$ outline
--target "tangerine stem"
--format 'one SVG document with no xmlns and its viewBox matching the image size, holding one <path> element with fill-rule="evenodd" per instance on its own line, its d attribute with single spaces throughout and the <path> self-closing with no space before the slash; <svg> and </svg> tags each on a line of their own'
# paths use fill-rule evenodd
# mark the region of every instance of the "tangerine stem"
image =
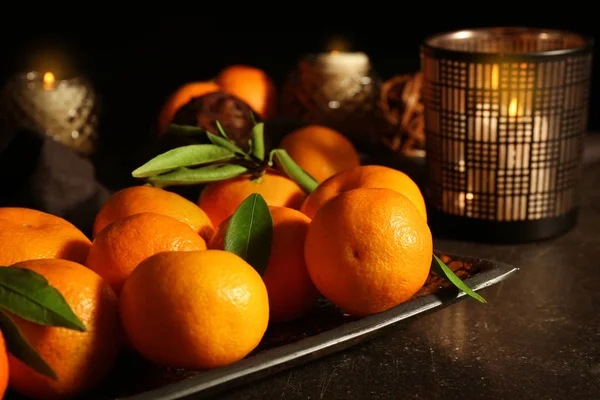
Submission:
<svg viewBox="0 0 600 400">
<path fill-rule="evenodd" d="M 310 193 L 318 187 L 319 183 L 313 177 L 300 167 L 284 149 L 275 149 L 271 151 L 269 158 L 269 164 L 272 165 L 274 159 L 286 175 L 297 183 L 306 193 Z"/>
</svg>

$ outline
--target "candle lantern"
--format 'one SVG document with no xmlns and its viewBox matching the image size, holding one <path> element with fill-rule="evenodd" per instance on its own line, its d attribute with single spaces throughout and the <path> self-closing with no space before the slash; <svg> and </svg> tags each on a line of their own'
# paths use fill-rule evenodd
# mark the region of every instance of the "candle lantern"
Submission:
<svg viewBox="0 0 600 400">
<path fill-rule="evenodd" d="M 329 53 L 310 55 L 303 58 L 285 82 L 282 93 L 282 115 L 309 123 L 324 125 L 339 131 L 358 143 L 374 143 L 377 138 L 376 116 L 379 112 L 380 81 L 373 68 L 367 55 L 361 52 L 342 52 L 333 50 Z"/>
<path fill-rule="evenodd" d="M 454 238 L 500 242 L 523 242 L 548 238 L 566 232 L 576 223 L 579 179 L 583 139 L 587 125 L 593 41 L 577 33 L 527 28 L 489 28 L 445 33 L 432 36 L 423 43 L 421 55 L 424 78 L 423 99 L 425 110 L 426 146 L 428 173 L 426 195 L 430 208 L 432 229 L 442 235 L 451 234 Z"/>
<path fill-rule="evenodd" d="M 8 119 L 21 126 L 35 130 L 52 138 L 64 144 L 80 154 L 87 156 L 94 152 L 97 140 L 97 126 L 98 104 L 95 92 L 87 81 L 82 78 L 75 78 L 59 80 L 50 72 L 41 73 L 33 71 L 25 74 L 19 74 L 8 82 L 2 93 L 0 112 Z"/>
</svg>

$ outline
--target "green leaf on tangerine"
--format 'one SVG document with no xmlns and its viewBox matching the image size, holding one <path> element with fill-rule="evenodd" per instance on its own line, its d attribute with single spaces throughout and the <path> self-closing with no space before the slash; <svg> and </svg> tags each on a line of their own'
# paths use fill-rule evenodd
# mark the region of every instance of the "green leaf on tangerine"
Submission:
<svg viewBox="0 0 600 400">
<path fill-rule="evenodd" d="M 286 175 L 296 182 L 306 193 L 311 193 L 319 184 L 314 178 L 300 167 L 284 149 L 275 149 L 271 151 L 269 164 L 272 165 L 274 159 Z"/>
<path fill-rule="evenodd" d="M 174 135 L 189 136 L 193 136 L 200 135 L 204 134 L 205 130 L 196 126 L 174 124 L 170 124 L 164 134 Z"/>
<path fill-rule="evenodd" d="M 200 184 L 224 180 L 240 176 L 247 173 L 248 169 L 243 166 L 235 164 L 216 164 L 192 169 L 183 167 L 168 173 L 148 178 L 148 180 L 152 185 L 162 187 L 180 185 Z"/>
<path fill-rule="evenodd" d="M 245 154 L 243 150 L 231 142 L 229 140 L 215 134 L 208 132 L 206 132 L 208 139 L 215 145 L 219 146 L 228 150 L 233 153 L 240 155 L 245 156 Z"/>
<path fill-rule="evenodd" d="M 247 197 L 238 207 L 229 220 L 227 231 L 224 238 L 224 250 L 231 252 L 239 256 L 245 260 L 257 270 L 262 276 L 267 265 L 270 253 L 273 234 L 273 222 L 269 207 L 261 195 L 255 193 Z"/>
<path fill-rule="evenodd" d="M 7 349 L 12 355 L 30 367 L 35 371 L 52 379 L 57 380 L 58 378 L 56 374 L 46 361 L 41 356 L 27 341 L 22 334 L 19 328 L 7 313 L 1 310 L 0 311 L 0 329 L 4 337 Z"/>
<path fill-rule="evenodd" d="M 216 126 L 218 131 L 223 138 L 228 139 L 228 137 L 222 126 L 219 121 L 215 121 Z"/>
<path fill-rule="evenodd" d="M 172 149 L 155 157 L 132 172 L 132 176 L 136 178 L 144 178 L 153 176 L 175 170 L 181 167 L 189 167 L 221 161 L 229 160 L 235 157 L 234 153 L 227 149 L 213 144 L 193 144 Z"/>
<path fill-rule="evenodd" d="M 265 154 L 264 135 L 264 125 L 265 124 L 261 123 L 254 125 L 254 126 L 251 132 L 251 154 L 260 161 L 264 161 Z"/>
<path fill-rule="evenodd" d="M 478 301 L 482 303 L 486 304 L 487 302 L 483 297 L 475 292 L 470 288 L 440 259 L 434 254 L 433 256 L 435 262 L 432 263 L 432 268 L 435 273 L 439 276 L 447 280 L 455 286 L 466 294 Z"/>
<path fill-rule="evenodd" d="M 253 125 L 256 125 L 257 123 L 256 117 L 254 112 L 252 111 L 250 111 L 249 116 Z"/>
<path fill-rule="evenodd" d="M 24 319 L 41 325 L 62 327 L 80 331 L 86 331 L 85 325 L 75 314 L 59 291 L 52 286 L 42 275 L 28 269 L 13 267 L 0 267 L 0 309 L 4 309 Z"/>
</svg>

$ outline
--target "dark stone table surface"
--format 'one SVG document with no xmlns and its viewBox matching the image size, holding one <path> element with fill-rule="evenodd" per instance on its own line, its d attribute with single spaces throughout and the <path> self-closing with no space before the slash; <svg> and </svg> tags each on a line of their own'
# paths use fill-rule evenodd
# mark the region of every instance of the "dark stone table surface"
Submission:
<svg viewBox="0 0 600 400">
<path fill-rule="evenodd" d="M 468 298 L 448 307 L 406 320 L 390 332 L 347 350 L 221 394 L 217 398 L 227 400 L 258 399 L 507 399 L 600 399 L 600 152 L 589 152 L 592 146 L 588 144 L 582 186 L 583 195 L 578 226 L 569 233 L 549 241 L 520 245 L 499 245 L 436 241 L 436 249 L 507 262 L 520 268 L 519 274 L 502 283 L 481 291 L 490 304 L 482 305 Z M 598 139 L 594 144 L 598 150 Z"/>
</svg>

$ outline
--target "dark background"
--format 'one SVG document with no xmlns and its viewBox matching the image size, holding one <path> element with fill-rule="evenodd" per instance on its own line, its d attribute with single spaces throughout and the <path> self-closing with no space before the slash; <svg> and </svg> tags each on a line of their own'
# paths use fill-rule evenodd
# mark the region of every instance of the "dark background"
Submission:
<svg viewBox="0 0 600 400">
<path fill-rule="evenodd" d="M 583 12 L 577 20 L 558 12 L 551 17 L 494 19 L 490 17 L 447 18 L 445 22 L 434 19 L 427 23 L 417 14 L 408 13 L 394 24 L 384 21 L 372 20 L 369 27 L 359 23 L 352 27 L 325 28 L 317 21 L 305 20 L 304 31 L 229 29 L 238 25 L 224 17 L 174 16 L 167 17 L 108 19 L 100 16 L 73 24 L 69 18 L 62 23 L 55 18 L 28 23 L 23 29 L 15 30 L 9 23 L 0 27 L 0 44 L 4 50 L 0 68 L 0 83 L 16 72 L 32 69 L 57 71 L 57 76 L 79 74 L 89 77 L 102 98 L 103 112 L 101 122 L 101 135 L 115 139 L 116 149 L 126 151 L 127 143 L 135 143 L 135 139 L 151 132 L 160 108 L 166 97 L 178 86 L 186 82 L 213 78 L 225 66 L 238 63 L 252 65 L 263 69 L 280 85 L 301 56 L 306 53 L 323 51 L 331 37 L 339 35 L 348 39 L 352 50 L 364 51 L 369 55 L 376 70 L 383 78 L 419 70 L 419 44 L 427 35 L 448 30 L 487 26 L 532 26 L 571 30 L 595 37 L 600 30 L 596 20 L 585 21 Z M 593 79 L 590 130 L 600 130 L 600 116 L 594 111 L 600 103 L 600 79 Z M 600 72 L 598 65 L 594 66 L 594 76 L 599 78 Z M 254 26 L 269 26 L 257 22 Z"/>
</svg>

